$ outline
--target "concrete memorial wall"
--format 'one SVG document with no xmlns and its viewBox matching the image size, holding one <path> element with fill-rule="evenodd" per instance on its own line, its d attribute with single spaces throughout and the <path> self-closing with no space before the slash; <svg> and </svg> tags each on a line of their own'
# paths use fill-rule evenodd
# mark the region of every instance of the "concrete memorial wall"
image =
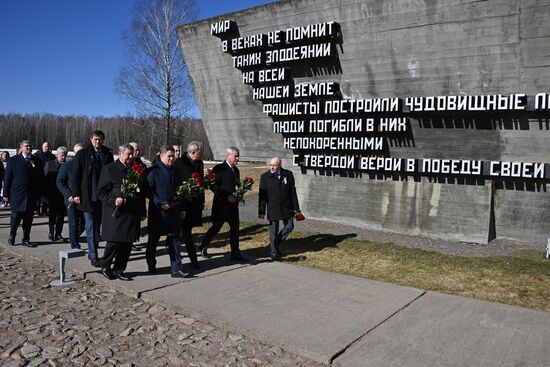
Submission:
<svg viewBox="0 0 550 367">
<path fill-rule="evenodd" d="M 306 216 L 351 223 L 379 230 L 484 243 L 496 238 L 507 238 L 544 244 L 550 233 L 550 3 L 543 0 L 494 0 L 480 1 L 436 0 L 293 0 L 274 3 L 178 27 L 179 38 L 215 159 L 224 159 L 227 146 L 239 146 L 242 160 L 265 161 L 274 155 L 282 156 L 284 166 L 295 172 L 300 203 Z"/>
</svg>

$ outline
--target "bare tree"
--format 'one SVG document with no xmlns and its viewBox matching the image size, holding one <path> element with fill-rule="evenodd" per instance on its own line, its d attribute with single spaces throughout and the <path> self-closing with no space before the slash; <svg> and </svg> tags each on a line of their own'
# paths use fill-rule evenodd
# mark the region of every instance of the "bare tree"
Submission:
<svg viewBox="0 0 550 367">
<path fill-rule="evenodd" d="M 170 144 L 171 124 L 175 118 L 184 116 L 192 107 L 193 95 L 185 64 L 180 49 L 175 27 L 182 24 L 190 22 L 196 18 L 197 10 L 195 0 L 138 0 L 135 9 L 134 19 L 131 26 L 130 31 L 125 32 L 123 36 L 128 48 L 128 63 L 119 71 L 116 81 L 116 89 L 137 107 L 138 111 L 144 115 L 155 115 L 163 119 L 166 125 L 166 144 Z"/>
</svg>

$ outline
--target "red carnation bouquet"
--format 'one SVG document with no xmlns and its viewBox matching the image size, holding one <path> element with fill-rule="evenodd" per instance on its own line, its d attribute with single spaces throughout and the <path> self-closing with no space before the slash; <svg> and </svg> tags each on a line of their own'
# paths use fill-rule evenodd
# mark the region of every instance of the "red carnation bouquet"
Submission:
<svg viewBox="0 0 550 367">
<path fill-rule="evenodd" d="M 237 201 L 244 204 L 245 202 L 244 197 L 245 193 L 251 190 L 254 183 L 254 179 L 250 176 L 246 176 L 243 181 L 238 181 L 236 187 L 235 191 L 233 195 Z"/>
<path fill-rule="evenodd" d="M 194 172 L 190 178 L 186 180 L 180 185 L 177 188 L 174 194 L 175 198 L 179 198 L 183 197 L 185 200 L 190 201 L 199 196 L 204 190 L 204 183 L 199 173 Z"/>
<path fill-rule="evenodd" d="M 294 218 L 298 221 L 302 221 L 306 218 L 305 217 L 300 210 L 295 210 L 294 213 Z"/>
<path fill-rule="evenodd" d="M 203 186 L 205 190 L 207 190 L 212 189 L 214 185 L 217 178 L 217 176 L 210 167 L 207 170 L 206 176 L 205 174 Z"/>
<path fill-rule="evenodd" d="M 122 181 L 121 188 L 121 196 L 126 203 L 129 200 L 136 198 L 140 190 L 140 182 L 145 173 L 145 168 L 141 165 L 138 162 L 134 161 L 128 172 L 126 176 Z M 113 219 L 119 217 L 122 206 L 116 206 L 112 214 Z"/>
</svg>

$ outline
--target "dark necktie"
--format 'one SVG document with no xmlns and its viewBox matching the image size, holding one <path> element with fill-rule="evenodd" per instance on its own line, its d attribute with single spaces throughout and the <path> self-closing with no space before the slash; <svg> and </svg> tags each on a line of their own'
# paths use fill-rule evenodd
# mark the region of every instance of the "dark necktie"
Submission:
<svg viewBox="0 0 550 367">
<path fill-rule="evenodd" d="M 229 166 L 231 167 L 231 170 L 234 176 L 236 177 L 236 173 L 235 166 L 233 165 Z"/>
</svg>

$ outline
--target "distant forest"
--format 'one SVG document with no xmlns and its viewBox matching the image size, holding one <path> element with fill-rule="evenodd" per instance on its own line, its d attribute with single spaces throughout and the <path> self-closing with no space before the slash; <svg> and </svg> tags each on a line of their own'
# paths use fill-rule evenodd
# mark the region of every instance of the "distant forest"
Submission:
<svg viewBox="0 0 550 367">
<path fill-rule="evenodd" d="M 155 117 L 145 118 L 138 118 L 130 116 L 119 116 L 113 117 L 62 116 L 48 113 L 24 114 L 10 113 L 12 114 L 0 114 L 0 148 L 16 148 L 21 140 L 29 140 L 35 149 L 39 149 L 43 141 L 48 141 L 52 150 L 62 145 L 71 150 L 76 143 L 89 144 L 89 134 L 94 130 L 102 130 L 106 136 L 105 145 L 112 149 L 115 154 L 119 145 L 134 141 L 140 144 L 143 156 L 151 158 L 165 142 L 166 132 L 164 121 Z M 186 146 L 189 141 L 196 140 L 204 143 L 204 159 L 212 159 L 212 154 L 204 128 L 202 120 L 189 118 L 173 119 L 171 133 L 171 144 L 177 144 Z"/>
</svg>

